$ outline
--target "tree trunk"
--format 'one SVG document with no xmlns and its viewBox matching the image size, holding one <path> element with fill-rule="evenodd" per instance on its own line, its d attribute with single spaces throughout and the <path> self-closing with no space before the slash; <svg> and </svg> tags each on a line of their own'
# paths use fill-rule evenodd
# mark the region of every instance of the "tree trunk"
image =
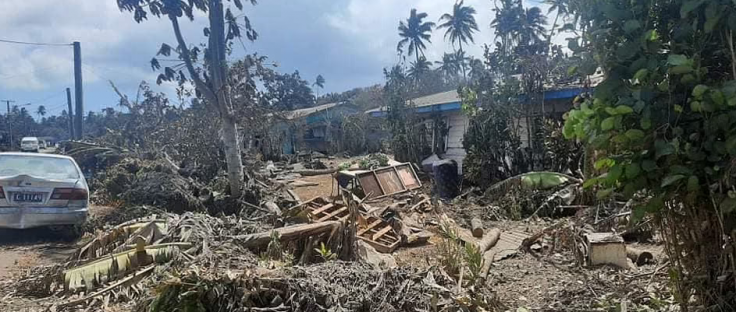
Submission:
<svg viewBox="0 0 736 312">
<path fill-rule="evenodd" d="M 240 197 L 242 193 L 244 181 L 244 174 L 243 170 L 240 146 L 238 138 L 238 132 L 237 125 L 232 118 L 223 118 L 222 127 L 222 138 L 225 149 L 225 155 L 227 166 L 227 170 L 231 193 L 232 197 Z"/>
<path fill-rule="evenodd" d="M 212 82 L 213 90 L 216 95 L 216 103 L 222 122 L 222 136 L 225 153 L 230 190 L 233 197 L 240 197 L 243 190 L 244 180 L 244 176 L 237 126 L 235 119 L 227 82 L 228 67 L 226 57 L 226 46 L 224 20 L 224 16 L 222 0 L 211 0 L 209 15 L 210 28 L 209 43 L 209 55 L 211 62 L 210 71 Z"/>
<path fill-rule="evenodd" d="M 467 83 L 466 70 L 464 62 L 464 59 L 460 59 L 459 62 L 460 65 L 463 73 L 463 78 L 465 83 Z M 462 56 L 463 49 L 462 48 L 462 41 L 460 40 L 458 40 L 459 44 L 459 51 L 458 56 Z"/>
</svg>

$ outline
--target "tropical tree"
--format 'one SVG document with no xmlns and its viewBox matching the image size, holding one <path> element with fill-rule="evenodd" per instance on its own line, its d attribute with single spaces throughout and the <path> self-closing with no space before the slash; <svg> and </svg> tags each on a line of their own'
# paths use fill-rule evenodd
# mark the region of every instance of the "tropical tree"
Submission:
<svg viewBox="0 0 736 312">
<path fill-rule="evenodd" d="M 45 106 L 41 105 L 37 108 L 36 113 L 37 115 L 42 118 L 47 114 Z"/>
<path fill-rule="evenodd" d="M 171 24 L 177 43 L 176 48 L 163 43 L 157 55 L 169 56 L 172 51 L 178 54 L 180 64 L 165 68 L 156 82 L 169 81 L 178 81 L 181 86 L 190 80 L 195 87 L 198 96 L 218 111 L 221 119 L 222 135 L 231 194 L 235 197 L 241 197 L 245 180 L 242 162 L 241 150 L 238 138 L 238 127 L 234 110 L 228 73 L 229 71 L 226 56 L 230 48 L 229 43 L 245 35 L 251 41 L 256 39 L 258 35 L 252 27 L 247 16 L 242 17 L 242 22 L 238 23 L 235 15 L 229 7 L 225 9 L 223 0 L 196 0 L 182 1 L 160 0 L 117 0 L 117 4 L 121 11 L 132 12 L 135 21 L 139 23 L 147 19 L 149 14 L 159 18 L 167 18 Z M 195 15 L 208 17 L 208 25 L 202 30 L 208 41 L 205 52 L 196 45 L 191 46 L 187 44 L 180 28 L 180 19 L 185 17 L 192 21 Z M 239 10 L 243 10 L 242 0 L 226 0 Z M 155 57 L 151 62 L 151 66 L 154 70 L 162 68 Z M 196 67 L 201 57 L 204 62 L 201 68 Z M 250 0 L 251 4 L 255 5 L 256 1 Z M 203 14 L 194 14 L 198 10 Z"/>
<path fill-rule="evenodd" d="M 445 40 L 449 39 L 454 47 L 456 41 L 458 45 L 458 52 L 463 52 L 462 44 L 467 43 L 468 39 L 472 43 L 474 43 L 473 32 L 478 31 L 478 27 L 474 15 L 476 12 L 474 8 L 470 6 L 463 6 L 463 2 L 462 0 L 454 4 L 452 14 L 448 13 L 441 16 L 440 20 L 441 24 L 437 28 L 439 29 L 446 28 L 444 36 Z M 465 78 L 465 67 L 463 67 L 463 75 Z"/>
<path fill-rule="evenodd" d="M 320 88 L 320 89 L 324 89 L 325 80 L 323 76 L 320 74 L 318 74 L 316 78 L 314 83 L 312 85 L 313 87 L 316 86 Z"/>
<path fill-rule="evenodd" d="M 430 71 L 431 62 L 427 61 L 425 57 L 420 57 L 417 61 L 413 62 L 408 70 L 408 77 L 417 82 L 422 79 L 423 76 Z"/>
<path fill-rule="evenodd" d="M 423 19 L 427 17 L 428 13 L 417 13 L 417 9 L 411 9 L 410 16 L 406 21 L 407 22 L 401 21 L 398 27 L 400 37 L 402 38 L 397 45 L 397 50 L 399 53 L 403 53 L 403 49 L 408 43 L 408 55 L 410 56 L 415 55 L 417 63 L 419 62 L 420 56 L 424 56 L 424 51 L 426 48 L 425 41 L 431 44 L 431 32 L 435 25 L 433 22 L 423 22 Z"/>
<path fill-rule="evenodd" d="M 460 65 L 457 60 L 454 53 L 444 53 L 441 61 L 435 61 L 435 64 L 438 65 L 437 70 L 441 72 L 446 79 L 449 79 L 456 76 L 460 70 Z"/>
<path fill-rule="evenodd" d="M 325 80 L 324 78 L 320 73 L 316 78 L 314 83 L 313 86 L 315 85 L 320 88 L 324 88 Z"/>
</svg>

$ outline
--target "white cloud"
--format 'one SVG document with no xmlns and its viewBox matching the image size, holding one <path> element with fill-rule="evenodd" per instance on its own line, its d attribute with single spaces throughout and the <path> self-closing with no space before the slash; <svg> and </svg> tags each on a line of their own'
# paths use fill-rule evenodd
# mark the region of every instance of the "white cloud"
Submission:
<svg viewBox="0 0 736 312">
<path fill-rule="evenodd" d="M 428 18 L 424 20 L 438 23 L 440 16 L 451 11 L 454 1 L 423 0 L 415 1 L 377 0 L 350 0 L 347 6 L 335 7 L 324 15 L 328 24 L 350 39 L 362 49 L 366 49 L 387 66 L 398 61 L 396 50 L 396 45 L 400 39 L 397 29 L 399 22 L 407 19 L 412 8 L 416 8 L 420 12 L 427 12 Z M 491 42 L 493 34 L 490 25 L 492 18 L 492 11 L 487 0 L 469 0 L 464 3 L 473 7 L 477 10 L 476 19 L 480 30 L 474 34 L 475 43 L 465 48 L 468 54 L 478 57 L 482 56 L 482 45 Z M 425 53 L 429 60 L 438 60 L 443 53 L 452 51 L 453 49 L 450 43 L 443 40 L 444 30 L 435 30 L 432 34 L 432 42 Z"/>
</svg>

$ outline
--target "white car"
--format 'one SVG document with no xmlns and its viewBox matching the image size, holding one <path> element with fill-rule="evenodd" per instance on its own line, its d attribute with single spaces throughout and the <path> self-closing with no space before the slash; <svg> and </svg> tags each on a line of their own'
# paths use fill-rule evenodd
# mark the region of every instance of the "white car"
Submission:
<svg viewBox="0 0 736 312">
<path fill-rule="evenodd" d="M 21 141 L 21 151 L 26 152 L 38 152 L 39 150 L 40 144 L 38 138 L 34 137 L 23 137 Z"/>
<path fill-rule="evenodd" d="M 59 155 L 45 154 L 13 153 L 0 153 L 0 228 L 10 228 L 21 229 L 45 226 L 71 226 L 81 224 L 88 216 L 89 189 L 81 169 L 71 157 Z"/>
</svg>

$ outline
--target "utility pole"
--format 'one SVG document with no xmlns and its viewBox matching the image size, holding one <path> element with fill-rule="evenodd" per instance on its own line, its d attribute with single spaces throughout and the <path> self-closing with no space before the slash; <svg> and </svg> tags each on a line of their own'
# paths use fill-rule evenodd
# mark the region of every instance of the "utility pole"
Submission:
<svg viewBox="0 0 736 312">
<path fill-rule="evenodd" d="M 6 121 L 7 119 L 9 138 L 9 147 L 12 151 L 13 145 L 13 139 L 12 122 L 10 116 L 10 103 L 14 103 L 16 101 L 10 100 L 0 100 L 0 101 L 5 102 L 6 102 L 7 108 Z"/>
<path fill-rule="evenodd" d="M 68 119 L 69 117 L 68 125 L 69 129 L 70 139 L 75 139 L 74 128 L 74 121 L 73 123 L 74 117 L 74 112 L 73 114 L 71 95 L 70 88 L 66 88 L 67 101 L 68 107 Z"/>
<path fill-rule="evenodd" d="M 81 47 L 80 42 L 77 41 L 73 42 L 74 60 L 74 70 L 75 92 L 76 115 L 75 124 L 74 134 L 76 138 L 81 140 L 83 136 L 83 95 L 82 80 Z"/>
</svg>

